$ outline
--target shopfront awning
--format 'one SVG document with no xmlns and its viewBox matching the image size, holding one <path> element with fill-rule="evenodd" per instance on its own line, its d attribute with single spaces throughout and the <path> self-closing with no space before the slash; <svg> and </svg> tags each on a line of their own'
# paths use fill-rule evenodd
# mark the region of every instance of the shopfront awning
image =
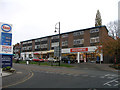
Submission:
<svg viewBox="0 0 120 90">
<path fill-rule="evenodd" d="M 47 53 L 53 53 L 54 51 L 55 50 L 51 50 L 47 51 Z"/>
</svg>

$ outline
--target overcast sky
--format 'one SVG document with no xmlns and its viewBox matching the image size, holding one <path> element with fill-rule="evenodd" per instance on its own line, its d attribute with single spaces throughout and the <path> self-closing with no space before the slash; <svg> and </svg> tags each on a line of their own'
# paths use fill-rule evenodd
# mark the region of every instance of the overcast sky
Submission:
<svg viewBox="0 0 120 90">
<path fill-rule="evenodd" d="M 21 41 L 37 38 L 52 35 L 57 34 L 59 33 L 54 33 L 55 28 L 55 24 L 60 21 L 61 23 L 61 33 L 77 30 L 82 29 L 93 27 L 95 26 L 95 19 L 97 10 L 99 9 L 102 19 L 102 23 L 103 25 L 107 25 L 110 21 L 113 21 L 118 19 L 118 1 L 120 1 L 120 0 L 0 0 L 0 22 L 8 23 L 13 24 L 13 30 L 12 28 L 13 36 L 13 44 L 19 43 Z"/>
</svg>

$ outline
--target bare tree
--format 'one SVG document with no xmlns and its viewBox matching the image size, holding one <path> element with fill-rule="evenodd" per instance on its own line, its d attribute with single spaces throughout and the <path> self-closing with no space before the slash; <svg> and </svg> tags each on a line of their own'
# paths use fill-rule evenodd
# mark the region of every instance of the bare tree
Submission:
<svg viewBox="0 0 120 90">
<path fill-rule="evenodd" d="M 108 23 L 107 27 L 109 32 L 108 33 L 109 35 L 115 39 L 116 39 L 117 36 L 118 38 L 118 21 L 114 21 L 109 23 Z"/>
</svg>

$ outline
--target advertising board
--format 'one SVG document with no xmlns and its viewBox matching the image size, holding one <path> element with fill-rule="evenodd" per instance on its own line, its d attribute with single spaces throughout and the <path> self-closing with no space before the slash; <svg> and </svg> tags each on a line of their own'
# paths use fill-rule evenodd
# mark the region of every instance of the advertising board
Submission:
<svg viewBox="0 0 120 90">
<path fill-rule="evenodd" d="M 11 24 L 1 23 L 0 21 L 0 57 L 1 55 L 0 59 L 1 61 L 0 62 L 2 62 L 1 68 L 2 67 L 3 68 L 4 67 L 11 66 L 12 68 L 12 57 L 13 53 L 12 42 L 12 25 Z"/>
</svg>

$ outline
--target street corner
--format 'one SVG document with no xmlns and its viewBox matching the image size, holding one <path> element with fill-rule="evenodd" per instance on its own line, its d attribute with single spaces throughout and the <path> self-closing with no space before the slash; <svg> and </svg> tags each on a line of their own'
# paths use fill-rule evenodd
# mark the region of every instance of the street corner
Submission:
<svg viewBox="0 0 120 90">
<path fill-rule="evenodd" d="M 1 74 L 1 78 L 2 77 L 8 76 L 13 74 L 13 73 L 5 71 L 4 70 Z"/>
<path fill-rule="evenodd" d="M 1 75 L 2 77 L 11 75 L 17 71 L 13 68 L 9 69 L 11 70 L 2 71 Z"/>
</svg>

